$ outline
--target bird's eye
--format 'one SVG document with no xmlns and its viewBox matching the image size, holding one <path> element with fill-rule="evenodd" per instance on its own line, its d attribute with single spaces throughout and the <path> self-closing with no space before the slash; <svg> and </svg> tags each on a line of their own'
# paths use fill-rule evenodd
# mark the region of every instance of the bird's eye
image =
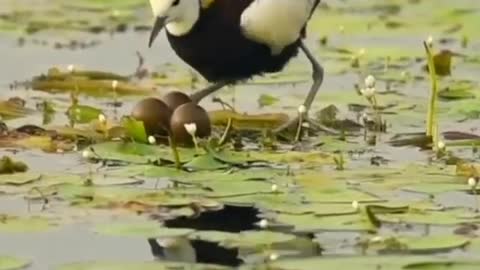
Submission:
<svg viewBox="0 0 480 270">
<path fill-rule="evenodd" d="M 172 4 L 172 6 L 177 6 L 180 2 L 180 0 L 175 0 Z"/>
</svg>

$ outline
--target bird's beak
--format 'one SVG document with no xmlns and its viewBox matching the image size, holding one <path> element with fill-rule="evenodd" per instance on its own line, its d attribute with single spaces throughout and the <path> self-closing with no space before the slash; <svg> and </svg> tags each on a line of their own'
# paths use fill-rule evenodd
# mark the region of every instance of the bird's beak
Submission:
<svg viewBox="0 0 480 270">
<path fill-rule="evenodd" d="M 159 33 L 163 28 L 165 25 L 167 18 L 168 17 L 156 17 L 155 24 L 154 22 L 153 28 L 150 35 L 149 44 L 149 46 L 150 48 L 153 43 L 153 42 Z"/>
</svg>

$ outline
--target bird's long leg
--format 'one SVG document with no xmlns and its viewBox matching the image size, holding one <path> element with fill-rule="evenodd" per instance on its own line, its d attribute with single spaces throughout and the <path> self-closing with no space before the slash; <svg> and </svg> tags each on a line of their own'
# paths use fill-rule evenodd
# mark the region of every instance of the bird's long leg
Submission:
<svg viewBox="0 0 480 270">
<path fill-rule="evenodd" d="M 300 44 L 301 49 L 304 53 L 312 65 L 312 69 L 313 73 L 312 72 L 313 83 L 309 92 L 303 104 L 306 108 L 308 112 L 323 82 L 324 76 L 324 70 L 323 68 L 315 58 L 310 51 L 302 41 Z"/>
<path fill-rule="evenodd" d="M 199 90 L 194 93 L 190 95 L 190 97 L 194 103 L 199 103 L 202 99 L 211 94 L 217 91 L 231 83 L 230 81 L 222 81 L 217 83 L 216 83 L 209 86 L 203 89 Z"/>
<path fill-rule="evenodd" d="M 304 43 L 300 41 L 300 47 L 302 51 L 306 56 L 310 62 L 312 66 L 312 75 L 313 83 L 309 92 L 303 104 L 306 110 L 304 119 L 306 118 L 309 111 L 321 85 L 322 85 L 324 76 L 324 70 L 322 66 L 318 62 Z M 283 125 L 274 130 L 274 134 L 280 132 L 291 127 L 297 127 L 298 125 L 299 117 L 296 117 Z"/>
</svg>

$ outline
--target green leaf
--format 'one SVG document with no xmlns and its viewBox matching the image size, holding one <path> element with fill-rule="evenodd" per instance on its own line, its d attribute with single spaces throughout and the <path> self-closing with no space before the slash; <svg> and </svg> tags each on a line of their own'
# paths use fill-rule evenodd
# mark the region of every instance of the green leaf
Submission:
<svg viewBox="0 0 480 270">
<path fill-rule="evenodd" d="M 296 238 L 294 235 L 283 233 L 278 232 L 262 231 L 243 231 L 238 234 L 222 232 L 218 231 L 199 231 L 194 233 L 189 236 L 190 239 L 200 239 L 206 241 L 215 242 L 227 248 L 258 248 L 275 244 L 288 242 L 293 240 Z"/>
<path fill-rule="evenodd" d="M 377 269 L 394 270 L 416 269 L 427 270 L 460 270 L 475 269 L 474 265 L 478 265 L 478 262 L 441 259 L 433 257 L 419 256 L 365 256 L 359 257 L 342 257 L 326 258 L 318 257 L 310 258 L 292 259 L 280 260 L 272 263 L 271 265 L 274 270 L 300 270 L 323 269 L 344 269 L 367 270 Z"/>
<path fill-rule="evenodd" d="M 278 102 L 279 100 L 280 99 L 273 96 L 265 94 L 261 94 L 257 101 L 260 108 L 267 106 L 270 106 Z"/>
<path fill-rule="evenodd" d="M 58 270 L 140 270 L 169 270 L 173 269 L 178 270 L 225 270 L 230 268 L 220 266 L 201 264 L 186 264 L 170 262 L 132 262 L 118 261 L 114 262 L 100 261 L 95 262 L 85 262 L 66 264 L 55 269 Z"/>
<path fill-rule="evenodd" d="M 15 233 L 35 233 L 44 232 L 48 231 L 56 225 L 52 221 L 46 218 L 33 216 L 29 217 L 20 217 L 0 214 L 0 232 Z"/>
<path fill-rule="evenodd" d="M 421 224 L 440 225 L 455 225 L 465 223 L 473 223 L 480 222 L 480 217 L 473 215 L 469 215 L 470 211 L 466 209 L 457 209 L 442 211 L 437 211 L 423 210 L 413 209 L 406 213 L 398 214 L 376 214 L 377 218 L 383 222 L 396 223 Z"/>
<path fill-rule="evenodd" d="M 148 143 L 148 137 L 144 127 L 143 121 L 139 121 L 135 119 L 132 117 L 123 117 L 122 120 L 122 125 L 125 129 L 128 136 L 132 138 L 134 141 L 142 143 Z"/>
<path fill-rule="evenodd" d="M 73 105 L 67 109 L 67 114 L 71 120 L 75 123 L 89 123 L 94 120 L 98 119 L 98 116 L 103 113 L 101 109 L 95 108 L 91 106 L 83 105 Z"/>
<path fill-rule="evenodd" d="M 404 270 L 471 270 L 475 269 L 480 265 L 480 261 L 471 261 L 451 260 L 441 261 L 437 262 L 433 261 L 429 262 L 422 262 L 409 264 L 403 267 Z"/>
<path fill-rule="evenodd" d="M 170 147 L 159 145 L 150 145 L 132 142 L 106 142 L 97 144 L 91 146 L 95 153 L 101 157 L 102 159 L 111 160 L 123 161 L 131 163 L 144 164 L 152 162 L 159 159 L 167 160 L 174 163 L 173 155 Z M 186 148 L 177 148 L 179 152 L 181 162 L 189 162 L 196 154 L 194 149 Z"/>
<path fill-rule="evenodd" d="M 216 159 L 210 154 L 206 154 L 195 157 L 187 163 L 183 165 L 183 167 L 189 170 L 195 171 L 210 170 L 216 170 L 229 168 L 229 165 L 221 162 Z"/>
<path fill-rule="evenodd" d="M 39 174 L 35 173 L 18 173 L 14 174 L 0 175 L 0 185 L 4 185 L 19 186 L 30 184 L 40 180 L 43 177 Z"/>
<path fill-rule="evenodd" d="M 14 257 L 0 255 L 0 270 L 13 270 L 24 269 L 28 267 L 31 263 L 29 260 L 22 259 Z"/>
<path fill-rule="evenodd" d="M 282 224 L 290 225 L 294 226 L 294 231 L 299 232 L 307 232 L 330 231 L 375 231 L 376 229 L 367 218 L 365 218 L 358 214 L 350 215 L 319 216 L 310 214 L 308 215 L 296 215 L 280 214 L 275 217 L 276 221 Z"/>
<path fill-rule="evenodd" d="M 463 236 L 453 235 L 430 235 L 428 236 L 383 236 L 381 241 L 373 244 L 369 244 L 369 248 L 373 248 L 384 253 L 400 253 L 423 254 L 428 254 L 440 252 L 445 252 L 453 249 L 462 248 L 469 244 L 469 239 Z"/>
</svg>

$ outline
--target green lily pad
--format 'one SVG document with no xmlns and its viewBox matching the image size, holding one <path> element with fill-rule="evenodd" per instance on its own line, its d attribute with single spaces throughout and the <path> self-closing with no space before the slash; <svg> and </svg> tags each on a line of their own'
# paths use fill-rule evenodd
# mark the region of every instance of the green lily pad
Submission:
<svg viewBox="0 0 480 270">
<path fill-rule="evenodd" d="M 480 264 L 480 262 L 478 261 L 463 261 L 457 260 L 459 261 L 445 261 L 433 262 L 435 261 L 427 262 L 422 262 L 409 264 L 403 267 L 403 269 L 408 270 L 469 270 L 477 268 Z"/>
<path fill-rule="evenodd" d="M 377 214 L 376 216 L 381 222 L 398 223 L 420 224 L 441 225 L 455 225 L 463 223 L 473 223 L 480 222 L 480 217 L 472 215 L 467 215 L 470 213 L 469 210 L 463 209 L 457 209 L 442 211 L 421 210 L 413 209 L 405 213 L 395 214 Z"/>
<path fill-rule="evenodd" d="M 264 231 L 244 231 L 238 234 L 221 232 L 217 231 L 199 231 L 194 233 L 189 236 L 190 239 L 200 239 L 206 241 L 215 242 L 227 248 L 257 248 L 265 246 L 270 246 L 274 244 L 288 242 L 293 240 L 296 238 L 294 235 L 276 232 Z"/>
<path fill-rule="evenodd" d="M 124 117 L 122 120 L 122 125 L 126 130 L 127 135 L 131 137 L 134 141 L 142 143 L 148 143 L 148 139 L 147 134 L 144 127 L 143 121 L 139 121 L 135 119 L 132 117 Z"/>
<path fill-rule="evenodd" d="M 30 184 L 40 180 L 43 177 L 39 174 L 31 173 L 18 173 L 14 174 L 0 174 L 0 185 L 5 185 L 20 186 Z"/>
<path fill-rule="evenodd" d="M 229 167 L 229 165 L 221 162 L 216 159 L 215 158 L 215 157 L 210 154 L 204 154 L 206 155 L 202 155 L 195 157 L 187 163 L 183 165 L 183 167 L 189 170 L 195 171 L 210 170 L 214 170 L 225 169 Z"/>
<path fill-rule="evenodd" d="M 107 142 L 96 144 L 91 146 L 95 153 L 101 157 L 102 159 L 111 160 L 123 161 L 131 163 L 143 164 L 152 162 L 161 158 L 162 159 L 174 162 L 174 158 L 170 147 L 155 145 L 149 145 L 131 142 Z M 178 148 L 181 162 L 189 162 L 196 154 L 194 149 L 184 148 Z"/>
<path fill-rule="evenodd" d="M 29 266 L 31 262 L 27 260 L 14 257 L 0 255 L 0 270 L 13 270 L 24 269 Z"/>
<path fill-rule="evenodd" d="M 298 215 L 280 214 L 275 217 L 275 221 L 284 224 L 294 226 L 294 230 L 298 232 L 307 232 L 330 231 L 375 231 L 376 228 L 372 225 L 368 219 L 357 214 L 351 215 L 316 216 L 312 214 L 304 215 Z"/>
<path fill-rule="evenodd" d="M 135 270 L 139 269 L 146 270 L 169 270 L 173 269 L 180 270 L 225 270 L 230 268 L 220 266 L 201 264 L 186 264 L 170 262 L 120 262 L 118 261 L 114 262 L 99 261 L 95 262 L 85 262 L 65 264 L 55 269 L 60 270 Z"/>
<path fill-rule="evenodd" d="M 439 252 L 443 252 L 458 248 L 462 248 L 469 244 L 469 239 L 465 237 L 456 235 L 432 235 L 428 236 L 423 236 L 415 237 L 417 236 L 382 237 L 382 241 L 369 246 L 369 248 L 374 248 L 379 250 L 382 252 L 386 252 L 390 253 L 395 252 L 418 254 L 422 254 Z"/>
<path fill-rule="evenodd" d="M 366 270 L 377 269 L 400 270 L 404 269 L 447 270 L 463 270 L 469 269 L 476 264 L 468 261 L 461 263 L 463 262 L 455 260 L 439 259 L 434 257 L 418 256 L 364 256 L 362 257 L 350 257 L 320 258 L 322 257 L 312 258 L 290 259 L 276 261 L 271 264 L 273 269 L 278 270 L 299 270 L 322 269 L 351 269 Z M 456 266 L 460 266 L 460 268 L 456 268 Z M 464 267 L 468 265 L 469 268 Z"/>
<path fill-rule="evenodd" d="M 274 104 L 279 101 L 279 98 L 270 95 L 264 94 L 262 94 L 258 99 L 258 103 L 260 108 L 267 106 L 270 106 Z"/>
<path fill-rule="evenodd" d="M 73 105 L 67 110 L 67 114 L 71 120 L 75 122 L 76 123 L 88 123 L 94 120 L 98 119 L 99 115 L 103 113 L 101 109 L 100 109 L 85 105 Z"/>
<path fill-rule="evenodd" d="M 13 233 L 36 233 L 49 231 L 51 229 L 55 226 L 55 223 L 50 220 L 46 218 L 33 216 L 29 217 L 21 217 L 6 215 L 0 215 L 0 232 Z"/>
<path fill-rule="evenodd" d="M 434 195 L 447 192 L 468 190 L 468 186 L 466 185 L 457 184 L 453 183 L 419 183 L 421 184 L 410 185 L 402 188 L 403 190 L 416 192 L 430 194 L 430 195 Z"/>
</svg>

